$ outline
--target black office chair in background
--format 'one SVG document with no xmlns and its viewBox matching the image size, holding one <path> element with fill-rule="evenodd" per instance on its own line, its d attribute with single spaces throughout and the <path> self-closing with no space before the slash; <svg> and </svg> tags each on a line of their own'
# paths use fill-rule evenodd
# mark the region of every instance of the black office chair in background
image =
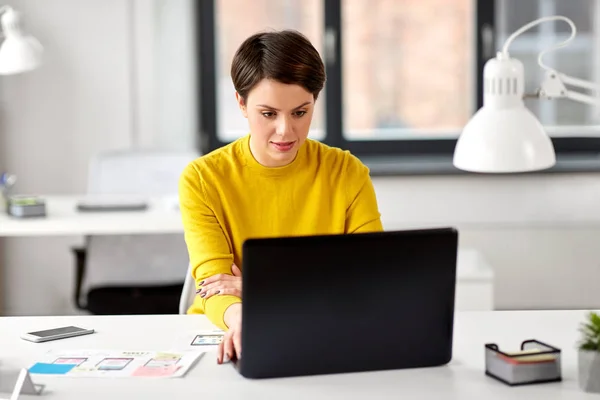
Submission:
<svg viewBox="0 0 600 400">
<path fill-rule="evenodd" d="M 93 314 L 108 315 L 141 314 L 178 314 L 182 290 L 189 260 L 183 233 L 169 234 L 97 235 L 85 237 L 85 246 L 73 248 L 75 264 L 74 303 L 77 308 Z M 89 173 L 88 195 L 132 195 L 144 197 L 158 197 L 176 199 L 178 180 L 185 166 L 196 157 L 196 153 L 137 151 L 103 152 L 92 160 Z M 176 202 L 166 202 L 160 206 L 175 206 Z"/>
<path fill-rule="evenodd" d="M 124 260 L 109 253 L 105 256 L 98 253 L 126 247 L 127 256 L 132 253 L 131 245 L 141 249 L 153 246 L 161 254 L 166 248 L 173 249 L 185 247 L 178 242 L 183 239 L 177 235 L 149 235 L 111 236 L 106 238 L 90 237 L 86 239 L 86 246 L 73 248 L 76 263 L 74 297 L 74 303 L 78 309 L 99 315 L 171 314 L 178 314 L 187 258 L 184 248 L 183 256 L 154 258 L 146 252 L 139 254 L 137 261 Z M 141 271 L 145 268 L 154 268 L 153 274 L 159 277 L 153 281 L 148 279 L 148 274 L 144 274 L 144 280 L 129 276 L 129 271 Z M 97 269 L 105 267 L 107 261 L 120 268 L 121 273 L 104 274 L 104 279 L 98 276 Z M 176 276 L 161 276 L 163 268 L 184 271 Z M 150 264 L 139 264 L 148 259 Z"/>
</svg>

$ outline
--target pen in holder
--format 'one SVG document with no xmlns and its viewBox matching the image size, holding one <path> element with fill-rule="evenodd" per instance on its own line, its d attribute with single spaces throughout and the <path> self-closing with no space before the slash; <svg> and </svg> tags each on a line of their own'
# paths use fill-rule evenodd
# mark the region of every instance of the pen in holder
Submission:
<svg viewBox="0 0 600 400">
<path fill-rule="evenodd" d="M 526 340 L 522 342 L 520 351 L 514 352 L 502 352 L 496 344 L 490 343 L 485 345 L 485 361 L 486 375 L 490 376 L 510 386 L 539 383 L 562 381 L 561 368 L 561 350 L 552 346 L 536 340 Z"/>
</svg>

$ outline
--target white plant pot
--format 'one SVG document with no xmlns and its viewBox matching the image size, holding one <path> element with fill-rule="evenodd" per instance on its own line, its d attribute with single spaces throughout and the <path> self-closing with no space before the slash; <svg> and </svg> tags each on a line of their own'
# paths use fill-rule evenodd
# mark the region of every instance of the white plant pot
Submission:
<svg viewBox="0 0 600 400">
<path fill-rule="evenodd" d="M 600 352 L 594 351 L 579 350 L 578 357 L 578 376 L 580 388 L 584 391 L 594 393 L 600 393 Z"/>
</svg>

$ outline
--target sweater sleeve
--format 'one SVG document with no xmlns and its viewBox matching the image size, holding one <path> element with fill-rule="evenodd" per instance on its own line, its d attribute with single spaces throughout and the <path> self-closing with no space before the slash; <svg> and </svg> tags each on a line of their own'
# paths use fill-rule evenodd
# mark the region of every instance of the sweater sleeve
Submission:
<svg viewBox="0 0 600 400">
<path fill-rule="evenodd" d="M 345 172 L 346 182 L 346 186 L 349 205 L 346 212 L 345 233 L 352 233 L 375 232 L 383 231 L 382 223 L 377 201 L 375 190 L 369 174 L 369 170 L 359 159 L 354 156 L 349 154 Z"/>
<path fill-rule="evenodd" d="M 207 199 L 204 182 L 195 164 L 191 163 L 186 168 L 179 179 L 179 198 L 186 243 L 189 255 L 192 275 L 198 288 L 201 281 L 216 274 L 232 274 L 233 254 L 231 245 Z M 206 300 L 197 296 L 195 301 L 213 324 L 223 329 L 227 329 L 224 319 L 225 312 L 230 305 L 241 302 L 239 297 L 228 295 L 216 295 Z"/>
</svg>

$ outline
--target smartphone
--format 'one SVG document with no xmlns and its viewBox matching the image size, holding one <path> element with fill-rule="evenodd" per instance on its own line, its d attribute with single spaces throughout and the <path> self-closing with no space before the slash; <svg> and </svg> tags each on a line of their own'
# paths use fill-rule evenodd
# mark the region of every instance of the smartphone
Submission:
<svg viewBox="0 0 600 400">
<path fill-rule="evenodd" d="M 72 326 L 63 327 L 26 333 L 21 335 L 22 339 L 38 343 L 39 342 L 43 342 L 78 336 L 94 333 L 94 329 L 88 329 Z"/>
</svg>

